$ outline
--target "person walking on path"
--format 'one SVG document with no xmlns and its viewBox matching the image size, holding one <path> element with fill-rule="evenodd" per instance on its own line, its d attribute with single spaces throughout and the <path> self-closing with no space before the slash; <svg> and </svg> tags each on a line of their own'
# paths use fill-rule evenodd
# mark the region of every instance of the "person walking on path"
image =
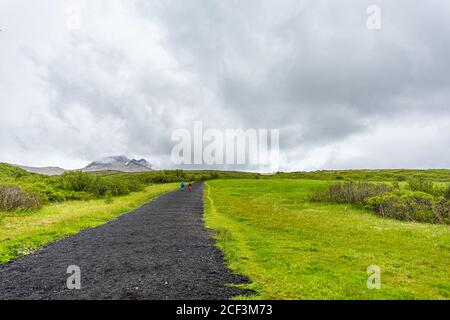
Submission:
<svg viewBox="0 0 450 320">
<path fill-rule="evenodd" d="M 188 185 L 188 189 L 190 193 L 192 190 L 192 183 L 191 181 Z"/>
<path fill-rule="evenodd" d="M 183 191 L 184 191 L 185 185 L 184 181 L 182 181 L 180 185 L 180 190 Z"/>
</svg>

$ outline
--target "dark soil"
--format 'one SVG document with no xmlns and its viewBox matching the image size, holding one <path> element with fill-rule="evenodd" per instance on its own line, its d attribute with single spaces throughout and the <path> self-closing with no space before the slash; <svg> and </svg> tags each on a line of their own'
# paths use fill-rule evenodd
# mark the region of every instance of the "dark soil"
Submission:
<svg viewBox="0 0 450 320">
<path fill-rule="evenodd" d="M 246 294 L 242 291 L 228 286 L 226 284 L 246 282 L 244 278 L 234 275 L 225 267 L 222 254 L 214 245 L 214 240 L 204 226 L 202 218 L 203 210 L 203 184 L 195 184 L 192 192 L 177 191 L 166 194 L 134 211 L 99 227 L 87 230 L 48 245 L 37 252 L 0 266 L 0 299 L 193 299 L 227 299 L 233 296 Z M 66 281 L 69 276 L 67 269 L 71 264 L 81 267 L 81 290 L 69 290 L 66 285 Z"/>
</svg>

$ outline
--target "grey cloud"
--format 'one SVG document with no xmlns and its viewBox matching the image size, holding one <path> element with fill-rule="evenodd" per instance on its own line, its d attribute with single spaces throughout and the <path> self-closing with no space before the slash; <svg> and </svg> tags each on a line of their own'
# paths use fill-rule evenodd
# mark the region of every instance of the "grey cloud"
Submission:
<svg viewBox="0 0 450 320">
<path fill-rule="evenodd" d="M 113 22 L 112 32 L 119 31 L 138 41 L 150 43 L 148 47 L 102 39 L 103 34 L 95 29 L 67 35 L 57 46 L 50 47 L 52 55 L 41 57 L 35 44 L 30 48 L 38 56 L 33 59 L 49 96 L 48 109 L 42 121 L 46 129 L 40 132 L 56 145 L 64 144 L 57 136 L 63 129 L 67 134 L 66 139 L 75 145 L 70 148 L 72 156 L 86 159 L 101 156 L 118 148 L 115 153 L 129 153 L 152 157 L 164 165 L 172 146 L 170 135 L 173 130 L 182 126 L 190 128 L 194 120 L 203 120 L 206 127 L 281 128 L 281 148 L 288 159 L 286 169 L 297 169 L 295 159 L 325 148 L 333 149 L 336 145 L 378 131 L 377 139 L 385 139 L 381 133 L 395 120 L 410 116 L 437 119 L 450 118 L 449 97 L 450 49 L 448 16 L 450 5 L 444 1 L 374 1 L 382 10 L 382 30 L 373 32 L 366 28 L 366 9 L 373 1 L 259 1 L 188 0 L 175 2 L 134 0 L 133 2 L 115 1 L 117 5 L 130 14 L 129 20 L 108 20 L 108 6 L 103 7 L 97 18 L 107 24 Z M 159 46 L 170 61 L 166 67 L 163 62 L 151 59 L 135 60 L 135 55 L 152 57 L 153 46 Z M 330 159 L 319 162 L 334 167 L 354 166 L 341 156 L 332 155 Z M 161 38 L 156 41 L 147 32 L 149 26 L 157 26 Z M 407 165 L 424 164 L 424 158 L 412 152 L 413 158 Z M 86 2 L 82 10 L 95 17 L 96 9 Z M 94 137 L 107 146 L 92 147 L 89 140 Z M 389 164 L 365 159 L 368 167 Z M 433 131 L 428 131 L 430 142 L 435 138 Z M 371 146 L 357 145 L 362 152 Z M 449 131 L 439 133 L 450 138 Z"/>
<path fill-rule="evenodd" d="M 225 113 L 237 112 L 246 125 L 284 128 L 293 124 L 302 124 L 306 129 L 306 135 L 291 140 L 296 143 L 315 143 L 335 141 L 364 130 L 369 118 L 401 116 L 403 112 L 416 112 L 450 114 L 447 102 L 449 88 L 446 76 L 450 70 L 447 57 L 450 53 L 449 41 L 442 36 L 448 33 L 449 25 L 446 17 L 450 6 L 440 1 L 425 3 L 402 1 L 379 1 L 383 19 L 382 30 L 377 32 L 366 30 L 365 23 L 367 18 L 365 10 L 372 2 L 339 1 L 331 3 L 327 1 L 281 1 L 277 5 L 266 1 L 232 2 L 224 6 L 223 1 L 186 1 L 179 5 L 162 8 L 160 21 L 168 31 L 168 43 L 178 52 L 187 69 L 212 83 L 211 88 L 219 95 Z M 299 135 L 294 131 L 286 136 Z M 415 101 L 405 105 L 402 101 Z M 441 96 L 442 100 L 436 100 L 436 96 Z"/>
</svg>

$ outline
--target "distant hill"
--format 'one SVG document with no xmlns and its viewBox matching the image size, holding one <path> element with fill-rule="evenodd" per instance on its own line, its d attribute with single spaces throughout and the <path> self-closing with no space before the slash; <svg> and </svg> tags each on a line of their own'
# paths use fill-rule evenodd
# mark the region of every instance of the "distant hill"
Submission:
<svg viewBox="0 0 450 320">
<path fill-rule="evenodd" d="M 50 176 L 54 176 L 63 174 L 66 170 L 59 167 L 33 167 L 18 165 L 13 165 L 24 170 L 28 172 L 46 175 Z"/>
<path fill-rule="evenodd" d="M 95 161 L 88 165 L 82 171 L 88 172 L 99 171 L 110 171 L 133 172 L 142 172 L 153 171 L 153 169 L 148 161 L 144 159 L 137 160 L 135 159 L 130 159 L 125 156 L 121 155 L 119 156 L 112 156 L 103 158 Z"/>
<path fill-rule="evenodd" d="M 7 179 L 14 179 L 26 176 L 28 176 L 32 175 L 32 174 L 16 166 L 11 165 L 6 163 L 0 163 L 0 181 Z"/>
</svg>

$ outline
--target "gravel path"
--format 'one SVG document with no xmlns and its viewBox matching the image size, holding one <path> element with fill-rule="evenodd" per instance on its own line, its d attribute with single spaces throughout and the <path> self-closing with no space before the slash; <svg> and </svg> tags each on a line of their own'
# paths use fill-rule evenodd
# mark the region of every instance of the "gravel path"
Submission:
<svg viewBox="0 0 450 320">
<path fill-rule="evenodd" d="M 202 219 L 203 209 L 203 184 L 195 184 L 192 193 L 177 191 L 166 194 L 134 211 L 97 228 L 87 230 L 48 245 L 35 253 L 18 259 L 6 265 L 0 265 L 0 299 L 226 299 L 245 292 L 229 287 L 225 284 L 242 282 L 246 280 L 231 274 L 224 265 L 222 253 L 214 247 L 214 242 L 210 234 L 204 227 Z M 67 268 L 71 265 L 78 265 L 81 271 L 81 290 L 68 290 L 66 284 L 68 276 Z"/>
</svg>

